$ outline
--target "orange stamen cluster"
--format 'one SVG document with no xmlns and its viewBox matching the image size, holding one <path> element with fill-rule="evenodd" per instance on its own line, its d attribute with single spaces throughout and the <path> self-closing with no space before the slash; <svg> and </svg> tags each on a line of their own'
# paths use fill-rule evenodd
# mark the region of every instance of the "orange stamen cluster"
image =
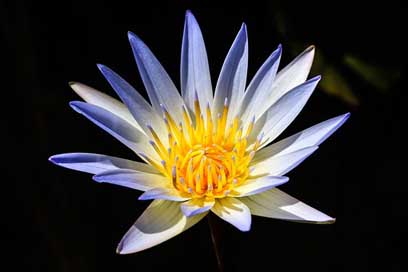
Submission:
<svg viewBox="0 0 408 272">
<path fill-rule="evenodd" d="M 157 162 L 145 157 L 148 162 L 159 170 L 171 180 L 173 187 L 179 191 L 181 195 L 194 198 L 209 197 L 220 198 L 232 193 L 234 187 L 243 183 L 250 175 L 249 165 L 258 147 L 261 139 L 257 139 L 255 143 L 249 146 L 248 139 L 254 124 L 254 119 L 244 131 L 238 118 L 233 119 L 227 129 L 228 107 L 226 98 L 223 110 L 215 119 L 208 104 L 206 108 L 206 113 L 202 112 L 197 98 L 194 104 L 194 118 L 191 118 L 187 109 L 183 107 L 183 122 L 177 124 L 167 110 L 162 106 L 163 118 L 167 128 L 168 136 L 168 149 L 152 128 L 148 125 L 152 138 L 150 143 L 161 158 L 161 162 Z"/>
</svg>

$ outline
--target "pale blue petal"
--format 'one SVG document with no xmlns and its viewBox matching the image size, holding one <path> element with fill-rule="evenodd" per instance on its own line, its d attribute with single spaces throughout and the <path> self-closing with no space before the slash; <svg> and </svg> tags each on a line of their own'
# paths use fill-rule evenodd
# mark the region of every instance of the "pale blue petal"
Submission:
<svg viewBox="0 0 408 272">
<path fill-rule="evenodd" d="M 138 171 L 129 169 L 117 169 L 113 170 L 107 171 L 101 173 L 94 176 L 93 177 L 94 180 L 101 183 L 108 183 L 122 186 L 142 191 L 146 191 L 158 187 L 166 186 L 169 181 L 167 178 L 160 174 L 155 174 L 143 172 Z"/>
<path fill-rule="evenodd" d="M 160 188 L 154 188 L 143 193 L 139 198 L 139 200 L 144 200 L 161 199 L 175 201 L 179 202 L 180 201 L 185 201 L 190 199 L 189 197 L 185 197 L 181 196 L 177 190 L 168 186 L 165 189 L 163 186 Z"/>
<path fill-rule="evenodd" d="M 248 49 L 247 32 L 245 24 L 243 24 L 232 45 L 228 53 L 221 70 L 216 87 L 213 108 L 214 117 L 223 112 L 224 103 L 226 99 L 229 107 L 227 127 L 229 122 L 234 118 L 237 113 L 239 103 L 244 93 L 246 82 L 248 62 Z"/>
<path fill-rule="evenodd" d="M 151 166 L 147 164 L 129 160 L 105 155 L 89 153 L 65 153 L 51 156 L 49 160 L 55 164 L 66 168 L 84 172 L 94 174 L 98 174 L 109 170 L 126 169 L 132 169 L 138 171 L 153 173 L 159 173 L 156 169 Z"/>
<path fill-rule="evenodd" d="M 194 110 L 195 93 L 197 93 L 201 109 L 205 109 L 208 103 L 211 105 L 213 101 L 212 87 L 208 62 L 206 49 L 200 28 L 195 18 L 191 12 L 187 10 L 185 18 L 185 22 L 183 36 L 181 58 L 181 92 L 185 102 L 190 109 Z"/>
<path fill-rule="evenodd" d="M 167 73 L 148 47 L 134 34 L 132 32 L 128 32 L 129 39 L 140 74 L 153 107 L 158 113 L 162 112 L 161 104 L 173 115 L 174 120 L 182 120 L 182 108 L 184 103 L 177 89 Z"/>
<path fill-rule="evenodd" d="M 164 131 L 164 124 L 161 119 L 159 115 L 152 108 L 148 102 L 127 82 L 116 73 L 108 67 L 98 63 L 98 67 L 104 76 L 128 108 L 137 122 L 146 134 L 148 131 L 147 124 L 151 125 L 162 137 L 167 136 Z"/>
<path fill-rule="evenodd" d="M 262 161 L 268 159 L 273 156 L 278 155 L 282 155 L 297 151 L 304 148 L 315 145 L 319 145 L 331 135 L 340 127 L 344 124 L 351 114 L 348 113 L 335 117 L 320 123 L 313 126 L 300 132 L 262 149 L 257 151 L 253 159 L 253 163 Z"/>
<path fill-rule="evenodd" d="M 148 140 L 144 134 L 135 128 L 127 122 L 119 117 L 108 111 L 97 106 L 79 101 L 75 101 L 70 103 L 70 105 L 74 110 L 88 118 L 92 122 L 100 127 L 117 139 L 125 145 L 137 153 L 143 153 L 153 158 L 157 159 L 157 155 L 153 149 L 148 143 Z"/>
<path fill-rule="evenodd" d="M 124 104 L 117 100 L 93 88 L 81 83 L 77 82 L 70 82 L 70 87 L 84 100 L 88 103 L 98 106 L 107 110 L 113 113 L 133 125 L 140 130 L 143 130 L 140 126 L 135 120 L 132 115 Z"/>
<path fill-rule="evenodd" d="M 233 189 L 233 193 L 237 193 L 240 194 L 236 197 L 242 197 L 261 193 L 262 192 L 266 191 L 283 184 L 287 182 L 289 179 L 288 177 L 274 176 L 264 176 L 259 178 L 251 179 L 246 180 L 243 184 Z"/>
<path fill-rule="evenodd" d="M 314 56 L 315 51 L 314 46 L 310 46 L 290 63 L 280 71 L 278 73 L 276 76 L 270 91 L 270 95 L 266 97 L 262 104 L 259 104 L 254 114 L 257 118 L 263 114 L 271 106 L 279 100 L 279 99 L 293 88 L 304 82 L 306 80 L 311 68 Z"/>
<path fill-rule="evenodd" d="M 284 175 L 296 167 L 301 163 L 315 151 L 318 149 L 318 145 L 304 148 L 288 153 L 276 155 L 269 158 L 263 161 L 259 162 L 255 162 L 251 163 L 251 167 L 253 167 L 252 175 L 259 175 L 266 174 L 270 175 L 279 176 Z"/>
<path fill-rule="evenodd" d="M 266 145 L 278 137 L 291 123 L 297 116 L 303 108 L 306 103 L 314 90 L 320 79 L 320 76 L 317 76 L 294 88 L 280 99 L 266 112 L 265 111 L 266 116 L 265 123 L 262 130 L 263 137 L 264 141 L 263 140 L 261 147 Z"/>
<path fill-rule="evenodd" d="M 240 111 L 241 119 L 243 124 L 247 124 L 253 116 L 254 117 L 258 107 L 263 104 L 266 99 L 271 95 L 272 85 L 274 81 L 281 57 L 282 49 L 281 44 L 268 58 L 257 72 L 252 80 L 249 85 L 245 93 L 240 106 Z"/>
</svg>

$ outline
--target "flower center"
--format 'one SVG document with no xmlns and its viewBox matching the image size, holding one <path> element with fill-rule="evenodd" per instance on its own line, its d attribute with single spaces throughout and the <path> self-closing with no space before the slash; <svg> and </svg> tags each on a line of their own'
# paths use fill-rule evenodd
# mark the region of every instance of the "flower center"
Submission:
<svg viewBox="0 0 408 272">
<path fill-rule="evenodd" d="M 149 163 L 157 168 L 171 180 L 171 185 L 179 191 L 181 195 L 194 198 L 209 197 L 221 198 L 234 193 L 233 189 L 244 182 L 250 175 L 249 165 L 253 157 L 261 139 L 257 139 L 253 144 L 248 145 L 248 137 L 252 130 L 254 122 L 253 120 L 244 132 L 238 118 L 235 118 L 227 128 L 228 107 L 226 100 L 222 114 L 218 114 L 217 118 L 213 118 L 208 104 L 206 110 L 206 119 L 202 113 L 197 99 L 193 118 L 188 114 L 187 110 L 183 107 L 183 121 L 177 125 L 167 110 L 163 108 L 163 116 L 168 132 L 168 146 L 167 150 L 153 129 L 149 127 L 153 139 L 150 143 L 163 161 L 159 163 L 145 157 Z"/>
</svg>

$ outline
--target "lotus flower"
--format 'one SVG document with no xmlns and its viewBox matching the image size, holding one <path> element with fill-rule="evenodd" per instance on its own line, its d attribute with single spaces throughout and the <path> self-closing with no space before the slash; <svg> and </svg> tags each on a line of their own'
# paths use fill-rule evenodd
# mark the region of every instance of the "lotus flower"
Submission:
<svg viewBox="0 0 408 272">
<path fill-rule="evenodd" d="M 288 65 L 277 73 L 282 51 L 280 45 L 266 60 L 247 87 L 248 46 L 246 25 L 242 25 L 223 64 L 214 92 L 212 87 L 206 50 L 198 23 L 191 13 L 187 11 L 185 21 L 181 55 L 181 95 L 160 63 L 146 45 L 134 34 L 129 31 L 128 36 L 138 68 L 149 98 L 150 104 L 128 83 L 116 73 L 104 65 L 98 65 L 99 69 L 123 102 L 121 102 L 81 83 L 70 83 L 71 87 L 85 102 L 71 102 L 70 106 L 134 151 L 144 163 L 105 155 L 86 153 L 69 153 L 51 156 L 50 161 L 60 166 L 93 174 L 94 181 L 119 185 L 142 191 L 139 200 L 153 200 L 150 205 L 131 227 L 118 245 L 117 252 L 121 254 L 133 253 L 152 247 L 177 235 L 194 225 L 211 212 L 242 231 L 250 231 L 251 215 L 308 223 L 333 223 L 334 219 L 288 195 L 275 187 L 288 182 L 286 174 L 314 152 L 323 141 L 345 122 L 349 114 L 341 115 L 315 125 L 292 136 L 271 144 L 284 131 L 300 112 L 320 80 L 319 76 L 307 80 L 314 54 L 314 47 L 309 47 Z"/>
</svg>

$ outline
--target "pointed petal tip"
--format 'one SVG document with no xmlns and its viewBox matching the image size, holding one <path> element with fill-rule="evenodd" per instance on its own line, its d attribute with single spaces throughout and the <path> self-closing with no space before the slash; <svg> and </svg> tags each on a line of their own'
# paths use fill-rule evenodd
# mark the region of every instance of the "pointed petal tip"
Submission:
<svg viewBox="0 0 408 272">
<path fill-rule="evenodd" d="M 133 252 L 130 252 L 126 251 L 123 244 L 124 244 L 123 241 L 124 240 L 120 241 L 116 249 L 116 254 L 123 255 L 129 254 Z"/>
<path fill-rule="evenodd" d="M 247 43 L 248 42 L 247 27 L 245 23 L 243 22 L 237 35 L 236 36 L 235 41 L 239 39 L 245 39 L 243 40 Z"/>
<path fill-rule="evenodd" d="M 100 183 L 102 183 L 101 175 L 95 175 L 91 177 L 93 178 L 92 179 L 97 182 Z"/>
<path fill-rule="evenodd" d="M 107 170 L 109 171 L 104 171 L 98 174 L 93 175 L 92 178 L 95 182 L 102 183 L 106 182 L 107 180 L 106 176 L 107 177 L 108 177 L 113 174 L 114 174 L 115 170 Z M 127 169 L 121 169 L 122 171 Z"/>
<path fill-rule="evenodd" d="M 127 33 L 129 41 L 136 40 L 136 41 L 141 39 L 136 35 L 136 34 L 131 31 L 128 31 Z"/>
<path fill-rule="evenodd" d="M 84 84 L 83 84 L 79 82 L 73 81 L 69 81 L 68 83 L 70 87 L 75 93 L 81 97 L 85 93 L 84 89 L 88 89 L 89 87 Z"/>
<path fill-rule="evenodd" d="M 334 218 L 327 216 L 328 219 L 321 221 L 313 221 L 315 222 L 311 221 L 310 223 L 312 223 L 320 225 L 327 225 L 334 224 L 336 222 L 336 218 Z"/>
<path fill-rule="evenodd" d="M 312 88 L 305 88 L 305 90 L 308 90 L 311 94 L 317 86 L 321 79 L 321 75 L 317 75 L 307 80 L 303 83 L 297 86 L 308 86 L 312 85 Z"/>
<path fill-rule="evenodd" d="M 277 48 L 271 53 L 270 57 L 272 58 L 276 58 L 280 59 L 282 54 L 282 44 L 278 44 Z"/>
<path fill-rule="evenodd" d="M 317 220 L 315 218 L 313 219 L 290 219 L 280 218 L 276 217 L 276 218 L 280 219 L 291 222 L 300 223 L 312 224 L 319 225 L 330 225 L 335 223 L 336 222 L 336 218 L 333 218 L 326 215 L 326 218 Z M 275 217 L 269 217 L 271 218 L 275 218 Z"/>
<path fill-rule="evenodd" d="M 86 105 L 91 105 L 85 102 L 79 101 L 71 101 L 70 103 L 69 101 L 69 106 L 75 111 L 80 114 L 83 114 L 83 110 Z"/>
<path fill-rule="evenodd" d="M 137 55 L 147 53 L 144 51 L 148 50 L 147 46 L 146 45 L 140 37 L 134 33 L 130 31 L 128 31 L 128 39 L 132 49 L 133 53 Z M 151 52 L 150 54 L 152 54 Z M 143 52 L 145 53 L 142 53 Z"/>
<path fill-rule="evenodd" d="M 337 129 L 337 128 L 341 127 L 349 118 L 351 114 L 352 113 L 348 112 L 347 113 L 340 115 L 337 117 L 333 117 L 338 120 L 338 124 L 336 126 L 336 131 Z"/>
<path fill-rule="evenodd" d="M 82 83 L 74 81 L 69 81 L 68 84 L 73 91 L 82 98 L 85 94 L 86 96 L 87 91 L 90 87 Z"/>
<path fill-rule="evenodd" d="M 143 193 L 143 194 L 138 197 L 138 200 L 151 200 L 152 198 L 152 197 L 148 195 Z"/>
<path fill-rule="evenodd" d="M 120 246 L 119 244 L 116 250 L 116 254 L 121 255 L 128 255 L 133 253 L 137 253 L 139 251 L 130 251 L 125 249 L 127 248 L 123 248 L 123 247 L 120 243 Z"/>
<path fill-rule="evenodd" d="M 340 115 L 331 119 L 332 121 L 333 119 L 335 124 L 336 124 L 332 130 L 332 132 L 336 131 L 339 128 L 348 120 L 351 114 L 352 113 L 348 112 L 347 113 Z M 331 135 L 331 133 L 327 136 L 327 137 Z M 323 140 L 324 140 L 327 138 L 325 137 Z"/>
<path fill-rule="evenodd" d="M 70 101 L 69 104 L 70 107 L 74 109 L 74 110 L 78 112 L 79 110 L 80 112 L 80 105 L 85 102 L 75 101 Z"/>
<path fill-rule="evenodd" d="M 309 52 L 314 51 L 316 47 L 314 46 L 316 45 L 310 45 L 305 51 L 305 52 Z"/>
<path fill-rule="evenodd" d="M 119 246 L 121 245 L 118 245 L 116 249 L 116 254 L 120 255 L 124 255 L 121 253 L 121 250 Z"/>
<path fill-rule="evenodd" d="M 247 27 L 245 23 L 246 22 L 243 22 L 239 31 L 239 33 L 237 37 L 243 35 L 244 35 L 246 41 L 246 43 L 248 38 L 246 37 L 248 36 L 247 31 Z"/>
<path fill-rule="evenodd" d="M 69 104 L 69 106 L 75 109 L 77 107 L 78 101 L 70 101 Z"/>
<path fill-rule="evenodd" d="M 321 75 L 318 75 L 314 77 L 308 80 L 308 81 L 312 82 L 313 81 L 320 81 L 321 79 Z"/>
<path fill-rule="evenodd" d="M 248 224 L 237 226 L 238 229 L 243 232 L 249 232 L 251 228 L 251 224 L 252 220 L 250 220 Z"/>
<path fill-rule="evenodd" d="M 185 13 L 186 20 L 187 19 L 195 19 L 195 17 L 192 12 L 191 10 L 187 9 Z"/>
<path fill-rule="evenodd" d="M 58 159 L 58 155 L 53 155 L 49 157 L 48 160 L 50 162 L 54 164 L 58 165 L 59 161 Z"/>
<path fill-rule="evenodd" d="M 248 226 L 244 228 L 240 229 L 240 231 L 245 232 L 249 232 L 251 228 L 250 224 L 249 226 Z"/>
<path fill-rule="evenodd" d="M 242 232 L 249 232 L 251 228 L 252 220 L 252 216 L 253 215 L 249 214 L 250 217 L 248 221 L 243 221 L 238 224 L 229 222 L 230 221 L 223 219 L 225 218 L 220 217 L 220 215 L 214 212 L 215 211 L 211 209 L 212 212 L 225 221 L 231 224 L 236 228 Z"/>
<path fill-rule="evenodd" d="M 148 248 L 145 248 L 132 245 L 127 245 L 126 236 L 121 240 L 116 249 L 116 254 L 121 255 L 127 255 L 137 253 L 146 249 Z M 131 241 L 128 242 L 131 243 Z"/>
<path fill-rule="evenodd" d="M 114 71 L 107 66 L 103 64 L 97 63 L 97 67 L 100 71 L 107 79 L 108 75 L 112 74 L 116 76 L 118 76 Z M 108 81 L 109 83 L 109 80 Z"/>
<path fill-rule="evenodd" d="M 348 112 L 342 115 L 344 123 L 350 116 L 351 114 L 352 113 Z"/>
<path fill-rule="evenodd" d="M 303 88 L 303 91 L 301 92 L 305 91 L 308 93 L 312 94 L 321 79 L 321 75 L 318 75 L 314 77 L 307 80 L 301 84 L 294 88 L 292 89 L 300 88 L 298 87 Z"/>
<path fill-rule="evenodd" d="M 98 63 L 96 65 L 98 69 L 99 69 L 102 73 L 104 69 L 107 68 L 105 65 Z"/>
</svg>

